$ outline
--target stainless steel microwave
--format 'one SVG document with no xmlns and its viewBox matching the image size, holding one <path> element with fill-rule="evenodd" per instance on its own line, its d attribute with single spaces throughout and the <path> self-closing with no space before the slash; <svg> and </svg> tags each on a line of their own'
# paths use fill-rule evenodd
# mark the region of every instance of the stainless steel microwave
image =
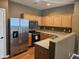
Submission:
<svg viewBox="0 0 79 59">
<path fill-rule="evenodd" d="M 29 29 L 37 29 L 38 27 L 38 22 L 36 21 L 29 21 Z"/>
</svg>

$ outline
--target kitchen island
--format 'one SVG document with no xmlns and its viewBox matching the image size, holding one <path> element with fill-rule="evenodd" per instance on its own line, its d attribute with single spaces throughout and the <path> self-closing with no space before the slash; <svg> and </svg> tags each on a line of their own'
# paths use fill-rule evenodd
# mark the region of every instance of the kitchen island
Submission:
<svg viewBox="0 0 79 59">
<path fill-rule="evenodd" d="M 39 57 L 43 57 L 41 58 L 44 59 L 46 58 L 44 57 L 48 57 L 45 59 L 63 59 L 67 58 L 65 59 L 69 59 L 69 58 L 72 54 L 74 51 L 75 37 L 75 33 L 67 33 L 59 32 L 61 33 L 57 32 L 49 32 L 45 31 L 37 30 L 38 32 L 47 33 L 48 34 L 57 36 L 57 37 L 52 39 L 52 37 L 50 37 L 41 41 L 35 43 L 36 47 L 35 45 L 35 59 L 36 59 L 40 59 L 39 58 Z M 43 56 L 41 53 L 38 53 L 38 48 L 39 50 L 39 52 L 43 52 Z M 39 55 L 38 58 L 37 55 Z M 41 51 L 41 49 L 42 49 L 42 50 Z M 44 50 L 45 50 L 45 51 L 44 52 Z M 47 51 L 47 52 L 46 53 L 46 51 Z"/>
</svg>

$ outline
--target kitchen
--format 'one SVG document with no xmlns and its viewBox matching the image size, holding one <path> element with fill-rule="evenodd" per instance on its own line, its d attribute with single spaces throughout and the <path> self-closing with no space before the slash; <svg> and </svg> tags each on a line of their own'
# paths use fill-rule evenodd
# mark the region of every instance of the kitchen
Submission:
<svg viewBox="0 0 79 59">
<path fill-rule="evenodd" d="M 6 11 L 7 16 L 6 25 L 7 25 L 6 32 L 6 38 L 7 38 L 11 37 L 9 35 L 10 32 L 8 23 L 11 18 L 15 18 L 24 19 L 28 20 L 33 21 L 32 25 L 29 26 L 31 26 L 30 33 L 28 35 L 28 46 L 30 47 L 26 48 L 27 51 L 12 57 L 12 56 L 9 58 L 18 59 L 28 59 L 26 58 L 30 59 L 34 59 L 32 58 L 35 57 L 35 59 L 44 59 L 45 58 L 50 59 L 54 58 L 52 59 L 67 59 L 71 56 L 72 56 L 73 53 L 69 52 L 71 51 L 75 50 L 75 54 L 78 54 L 79 48 L 78 50 L 79 46 L 78 48 L 79 45 L 77 43 L 74 50 L 75 41 L 76 40 L 72 40 L 75 39 L 74 35 L 76 34 L 77 41 L 79 36 L 78 31 L 79 33 L 78 28 L 78 20 L 79 16 L 78 12 L 79 8 L 78 9 L 79 5 L 79 1 L 77 0 L 64 1 L 63 3 L 63 1 L 59 2 L 58 0 L 56 2 L 55 0 L 50 3 L 51 2 L 47 0 L 45 1 L 41 1 L 41 2 L 37 0 L 35 1 L 29 2 L 29 0 L 26 1 L 26 2 L 22 0 L 21 1 L 17 0 L 18 1 L 14 0 L 3 0 L 3 1 L 1 0 L 0 3 L 0 8 L 5 8 L 7 12 Z M 30 57 L 28 57 L 29 53 L 28 51 L 30 51 Z M 23 55 L 20 54 L 24 54 L 26 56 L 22 57 Z M 69 41 L 66 41 L 64 40 L 69 39 Z M 18 34 L 17 33 L 16 30 L 14 33 Z M 33 34 L 36 35 L 34 38 Z M 7 45 L 11 45 L 8 43 L 7 43 Z M 61 55 L 59 54 L 61 51 Z M 14 36 L 17 37 L 17 35 Z M 72 38 L 70 37 L 71 35 L 72 37 Z M 40 38 L 39 39 L 39 40 L 36 39 Z M 50 52 L 51 50 L 52 52 L 52 53 Z M 9 56 L 8 54 L 7 58 Z M 72 32 L 75 32 L 75 34 L 74 33 Z M 63 55 L 62 57 L 60 56 Z M 50 56 L 51 58 L 48 57 Z M 8 39 L 6 40 L 8 41 Z M 52 47 L 53 45 L 53 49 Z M 11 48 L 10 46 L 9 48 Z M 32 48 L 32 52 L 31 50 Z M 59 47 L 61 48 L 58 48 Z M 55 51 L 52 51 L 53 50 Z M 9 55 L 9 52 L 8 53 Z M 31 56 L 32 55 L 34 56 Z M 39 57 L 40 55 L 40 58 Z M 51 57 L 52 56 L 54 57 Z"/>
</svg>

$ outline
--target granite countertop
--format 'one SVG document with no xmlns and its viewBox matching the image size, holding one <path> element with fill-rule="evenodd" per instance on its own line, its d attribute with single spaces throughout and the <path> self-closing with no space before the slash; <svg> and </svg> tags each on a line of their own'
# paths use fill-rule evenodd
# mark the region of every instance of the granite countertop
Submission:
<svg viewBox="0 0 79 59">
<path fill-rule="evenodd" d="M 67 34 L 70 34 L 68 33 L 62 32 L 54 31 L 42 30 L 37 30 L 35 31 L 40 32 L 48 34 L 55 35 L 59 37 L 63 36 Z"/>
<path fill-rule="evenodd" d="M 54 32 L 48 31 L 50 32 L 47 31 L 37 30 L 38 32 L 47 33 L 45 34 L 50 34 L 58 36 L 57 38 L 53 39 L 50 37 L 41 41 L 35 42 L 35 44 L 39 45 L 47 49 L 49 49 L 49 42 L 51 41 L 56 43 L 71 35 L 74 33 L 68 33 L 58 32 Z"/>
<path fill-rule="evenodd" d="M 35 42 L 35 44 L 36 44 L 43 47 L 44 48 L 49 49 L 49 43 L 51 39 L 49 38 L 46 39 L 38 42 Z"/>
</svg>

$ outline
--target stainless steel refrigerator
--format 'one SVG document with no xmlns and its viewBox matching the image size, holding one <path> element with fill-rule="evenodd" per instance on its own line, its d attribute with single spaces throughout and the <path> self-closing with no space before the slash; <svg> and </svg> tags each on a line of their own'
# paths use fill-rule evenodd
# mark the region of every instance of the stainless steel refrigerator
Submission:
<svg viewBox="0 0 79 59">
<path fill-rule="evenodd" d="M 10 18 L 10 56 L 12 56 L 27 50 L 28 48 L 28 40 L 29 26 L 29 21 L 25 19 L 15 18 Z"/>
</svg>

